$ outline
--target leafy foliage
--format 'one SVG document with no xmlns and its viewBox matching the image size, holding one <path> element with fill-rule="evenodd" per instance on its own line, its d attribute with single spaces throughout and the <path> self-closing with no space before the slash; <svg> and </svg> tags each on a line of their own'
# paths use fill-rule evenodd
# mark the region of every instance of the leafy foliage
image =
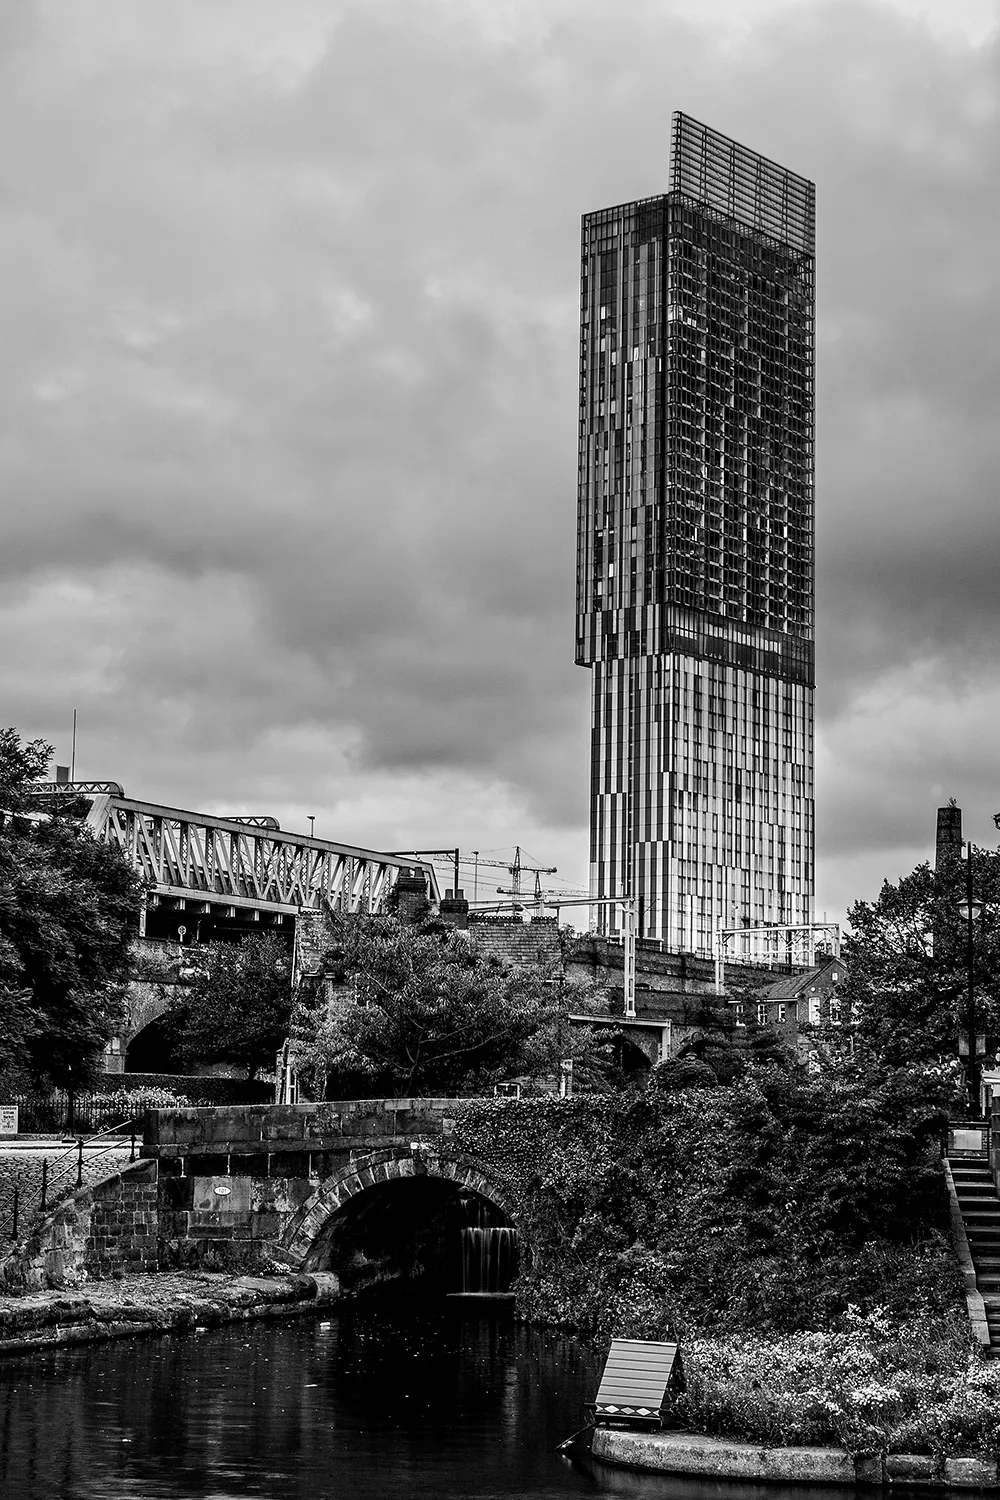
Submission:
<svg viewBox="0 0 1000 1500">
<path fill-rule="evenodd" d="M 895 884 L 886 881 L 876 902 L 857 902 L 849 911 L 851 931 L 844 948 L 845 977 L 840 994 L 848 1012 L 857 1045 L 874 1058 L 893 1066 L 955 1053 L 958 1034 L 964 1030 L 968 975 L 967 920 L 961 907 L 966 895 L 966 868 L 959 859 L 949 859 L 936 871 L 925 863 Z M 975 902 L 982 903 L 973 920 L 973 965 L 978 1031 L 1000 1033 L 1000 854 L 977 850 L 973 868 Z"/>
<path fill-rule="evenodd" d="M 246 936 L 238 946 L 222 942 L 210 943 L 198 951 L 198 969 L 192 983 L 170 1009 L 170 1020 L 180 1053 L 189 1063 L 223 1061 L 245 1069 L 250 1080 L 263 1069 L 273 1069 L 276 1054 L 288 1034 L 291 1012 L 291 966 L 287 944 L 276 934 L 262 933 Z"/>
<path fill-rule="evenodd" d="M 409 926 L 391 915 L 333 918 L 323 972 L 296 1017 L 295 1036 L 300 1070 L 333 1079 L 330 1085 L 340 1097 L 369 1093 L 428 1096 L 492 1090 L 495 1084 L 517 1077 L 534 1078 L 557 1071 L 561 1058 L 588 1058 L 606 1039 L 567 1024 L 569 988 L 555 970 L 516 969 L 477 953 L 462 934 L 435 922 Z M 597 1008 L 584 989 L 573 987 L 573 1009 Z"/>
<path fill-rule="evenodd" d="M 21 1073 L 75 1092 L 93 1075 L 103 1045 L 117 1030 L 123 985 L 128 975 L 130 942 L 141 898 L 142 884 L 117 850 L 96 841 L 83 824 L 69 817 L 21 818 L 29 806 L 28 784 L 46 767 L 52 748 L 41 741 L 22 744 L 13 728 L 0 732 L 0 1036 L 0 1074 Z"/>
<path fill-rule="evenodd" d="M 866 1307 L 887 1299 L 899 1310 L 944 1310 L 960 1291 L 953 1262 L 944 1245 L 945 1199 L 934 1150 L 948 1086 L 933 1071 L 914 1066 L 881 1075 L 854 1068 L 821 1078 L 757 1067 L 727 1088 L 689 1089 L 590 1099 L 470 1105 L 456 1127 L 455 1144 L 528 1184 L 520 1212 L 528 1252 L 518 1288 L 522 1312 L 543 1321 L 565 1322 L 601 1336 L 660 1337 L 670 1325 L 786 1330 L 834 1326 L 852 1302 Z"/>
<path fill-rule="evenodd" d="M 650 1082 L 652 1086 L 664 1092 L 669 1092 L 690 1088 L 704 1088 L 717 1086 L 719 1080 L 716 1073 L 710 1064 L 693 1055 L 666 1059 L 653 1066 Z"/>
</svg>

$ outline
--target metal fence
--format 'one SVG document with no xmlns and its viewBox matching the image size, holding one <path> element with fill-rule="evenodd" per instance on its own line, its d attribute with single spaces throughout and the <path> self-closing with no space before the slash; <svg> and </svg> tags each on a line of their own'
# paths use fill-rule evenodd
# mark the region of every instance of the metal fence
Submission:
<svg viewBox="0 0 1000 1500">
<path fill-rule="evenodd" d="M 131 1121 L 140 1116 L 146 1106 L 125 1096 L 80 1095 L 71 1100 L 65 1092 L 56 1091 L 42 1095 L 15 1095 L 5 1102 L 19 1106 L 18 1134 L 47 1134 L 92 1135 L 105 1133 L 119 1128 L 127 1132 Z"/>
</svg>

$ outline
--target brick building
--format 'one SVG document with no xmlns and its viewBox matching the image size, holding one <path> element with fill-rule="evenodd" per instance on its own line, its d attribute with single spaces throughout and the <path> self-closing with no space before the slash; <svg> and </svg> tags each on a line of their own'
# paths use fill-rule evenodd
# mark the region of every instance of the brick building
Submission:
<svg viewBox="0 0 1000 1500">
<path fill-rule="evenodd" d="M 844 978 L 846 968 L 839 957 L 829 956 L 814 968 L 765 985 L 751 998 L 746 996 L 729 1002 L 735 1012 L 735 1035 L 754 1027 L 769 1027 L 804 1060 L 808 1059 L 810 1029 L 825 1024 L 837 1024 L 842 1017 L 838 989 Z"/>
</svg>

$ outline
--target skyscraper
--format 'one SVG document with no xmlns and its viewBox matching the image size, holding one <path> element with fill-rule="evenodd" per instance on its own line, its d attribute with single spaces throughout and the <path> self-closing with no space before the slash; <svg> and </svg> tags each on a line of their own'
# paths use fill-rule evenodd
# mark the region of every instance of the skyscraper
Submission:
<svg viewBox="0 0 1000 1500">
<path fill-rule="evenodd" d="M 674 115 L 669 190 L 663 194 L 583 216 L 582 254 L 576 660 L 592 674 L 591 896 L 636 896 L 639 933 L 685 952 L 709 953 L 718 928 L 813 920 L 813 633 L 814 185 L 683 114 Z M 620 909 L 604 907 L 598 920 L 610 935 L 623 929 Z"/>
</svg>

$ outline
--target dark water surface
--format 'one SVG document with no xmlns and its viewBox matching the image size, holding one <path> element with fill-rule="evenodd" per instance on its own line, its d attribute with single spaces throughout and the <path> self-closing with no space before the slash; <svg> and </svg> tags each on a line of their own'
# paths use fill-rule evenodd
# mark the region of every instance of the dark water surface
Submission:
<svg viewBox="0 0 1000 1500">
<path fill-rule="evenodd" d="M 518 1497 L 619 1496 L 636 1500 L 778 1500 L 782 1492 L 630 1474 L 555 1454 L 556 1444 L 582 1424 L 582 1406 L 596 1388 L 600 1360 L 570 1339 L 517 1326 L 508 1309 L 452 1302 L 427 1309 L 372 1305 L 333 1317 L 83 1347 L 10 1361 L 0 1371 L 0 1495 L 5 1500 L 159 1500 L 164 1497 L 372 1500 L 376 1497 Z M 836 1493 L 825 1487 L 813 1499 L 832 1500 Z"/>
</svg>

